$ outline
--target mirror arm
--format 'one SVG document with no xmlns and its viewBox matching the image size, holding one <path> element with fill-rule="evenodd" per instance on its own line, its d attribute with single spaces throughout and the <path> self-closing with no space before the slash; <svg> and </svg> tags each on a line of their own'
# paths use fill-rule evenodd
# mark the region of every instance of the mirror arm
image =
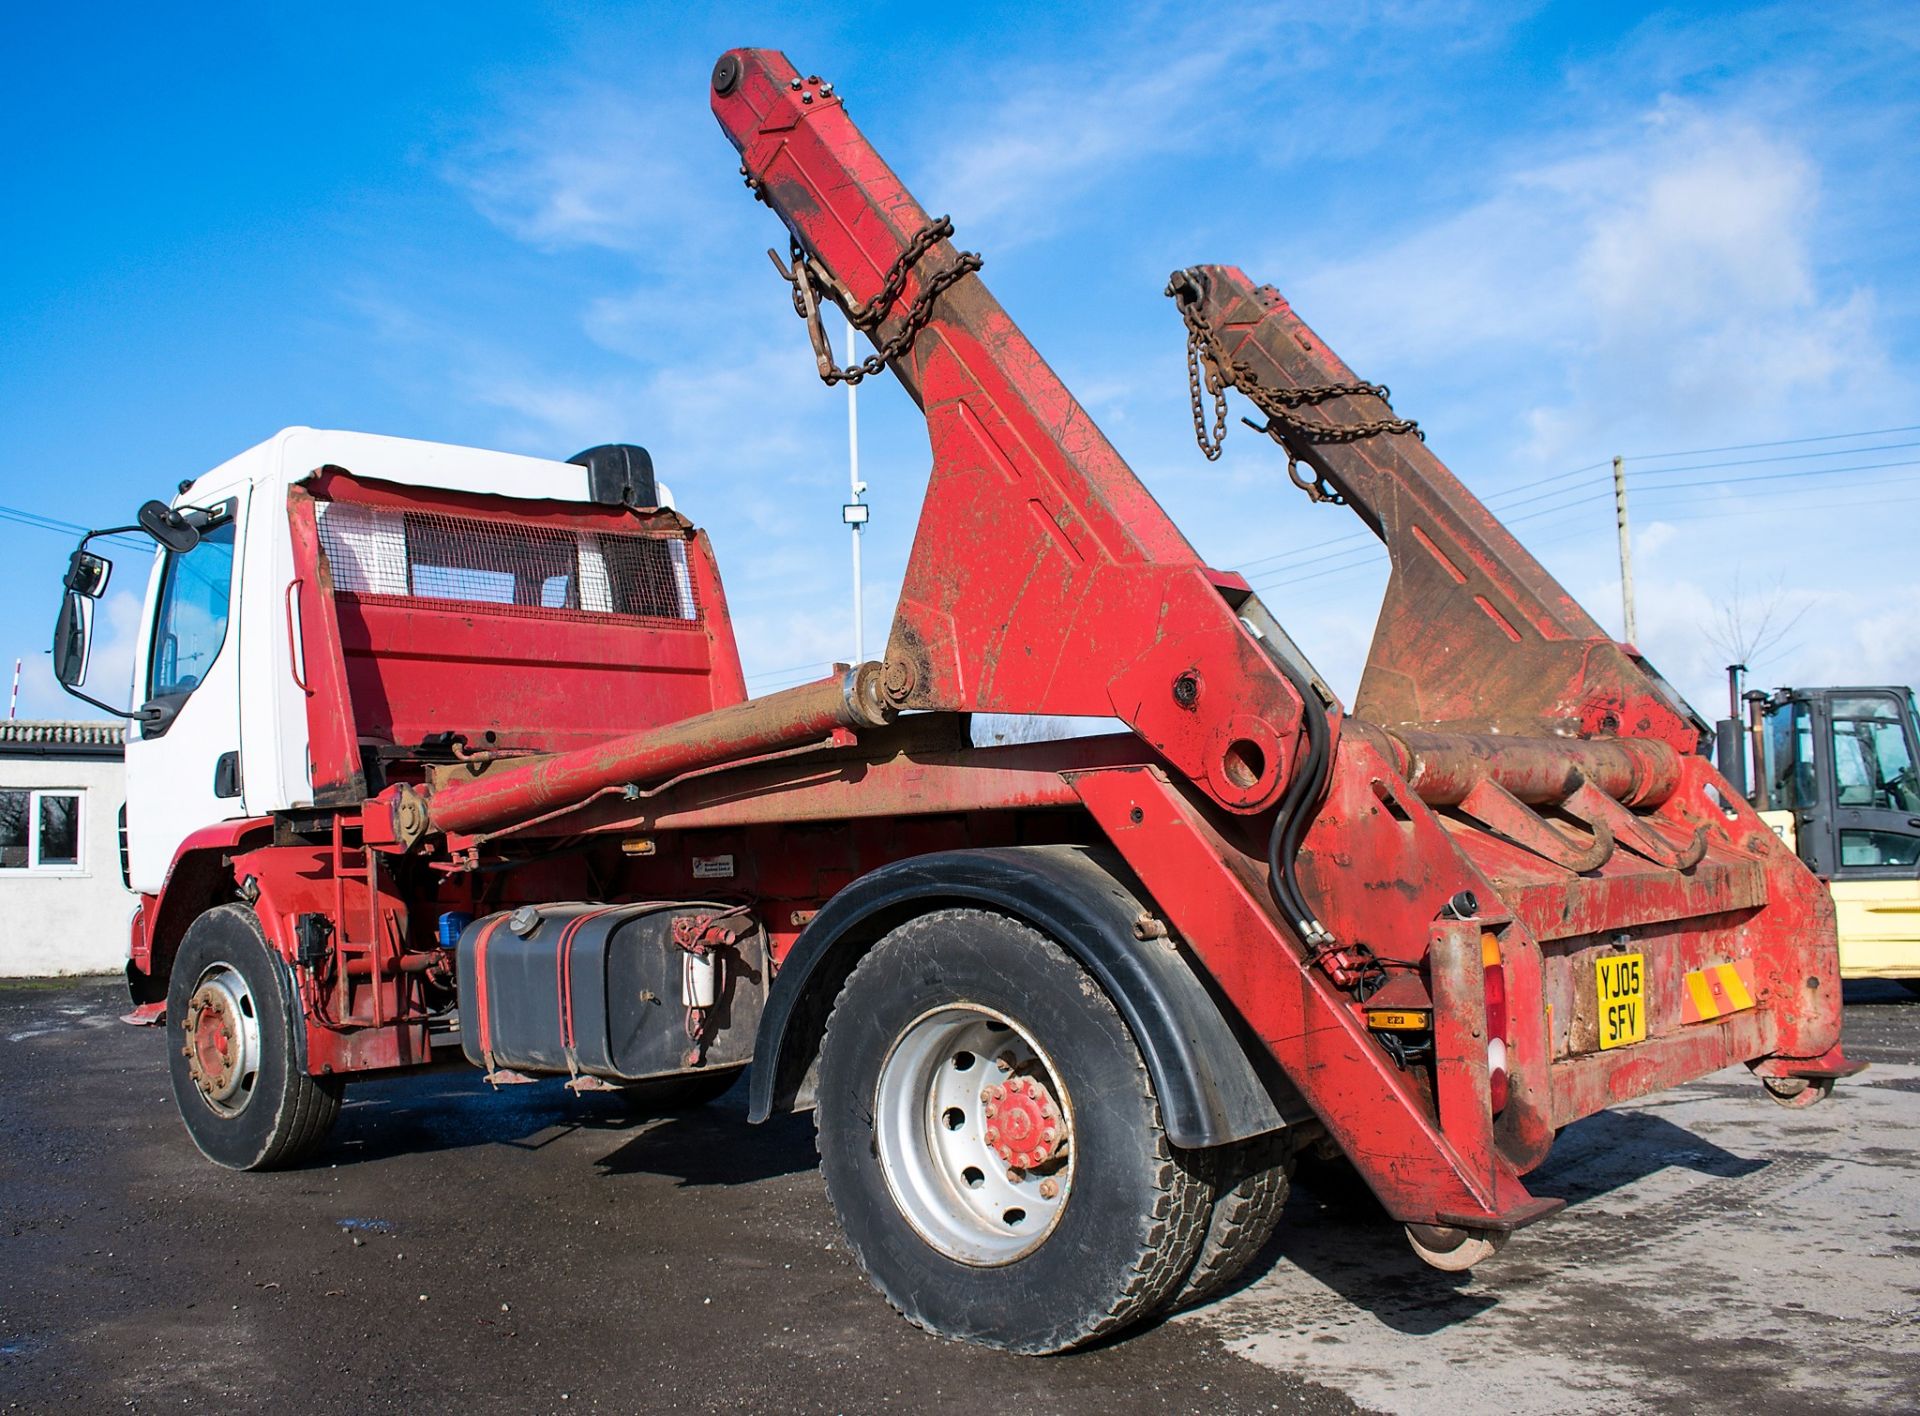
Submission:
<svg viewBox="0 0 1920 1416">
<path fill-rule="evenodd" d="M 232 517 L 234 510 L 234 502 L 230 499 L 211 507 L 184 507 L 176 509 L 183 519 L 203 533 L 220 525 Z"/>
<path fill-rule="evenodd" d="M 132 710 L 117 708 L 98 699 L 80 690 L 61 683 L 60 686 L 64 692 L 104 712 L 123 719 L 142 723 L 156 721 L 161 716 L 157 711 L 147 708 Z"/>
</svg>

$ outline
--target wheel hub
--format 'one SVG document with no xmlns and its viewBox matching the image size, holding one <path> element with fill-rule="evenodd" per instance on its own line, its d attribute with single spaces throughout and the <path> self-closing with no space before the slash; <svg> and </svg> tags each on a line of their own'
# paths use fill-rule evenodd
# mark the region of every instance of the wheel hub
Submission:
<svg viewBox="0 0 1920 1416">
<path fill-rule="evenodd" d="M 204 1092 L 223 1097 L 231 1092 L 238 1056 L 234 1041 L 237 1030 L 226 996 L 215 988 L 202 988 L 190 1003 L 188 1026 L 190 1067 L 196 1082 Z"/>
<path fill-rule="evenodd" d="M 1071 1198 L 1074 1163 L 1070 1148 L 1073 1106 L 1052 1062 L 1016 1020 L 976 1004 L 956 1004 L 927 1013 L 904 1028 L 880 1070 L 875 1096 L 875 1141 L 882 1172 L 902 1215 L 930 1246 L 958 1261 L 985 1267 L 1013 1262 L 1044 1244 Z"/>
<path fill-rule="evenodd" d="M 1033 1078 L 1015 1076 L 1003 1084 L 991 1084 L 982 1090 L 981 1099 L 985 1119 L 984 1142 L 1004 1163 L 1024 1170 L 1045 1164 L 1063 1144 L 1059 1109 L 1045 1084 Z"/>
<path fill-rule="evenodd" d="M 224 964 L 208 969 L 188 1004 L 183 1025 L 184 1049 L 192 1081 L 211 1108 L 224 1115 L 237 1114 L 248 1102 L 258 1071 L 260 1054 L 259 1025 L 251 993 L 239 972 Z"/>
</svg>

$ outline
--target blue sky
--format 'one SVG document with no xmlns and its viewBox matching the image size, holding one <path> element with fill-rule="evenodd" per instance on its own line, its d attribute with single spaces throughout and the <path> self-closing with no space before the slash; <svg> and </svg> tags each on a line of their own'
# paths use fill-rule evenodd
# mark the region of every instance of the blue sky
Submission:
<svg viewBox="0 0 1920 1416">
<path fill-rule="evenodd" d="M 981 7 L 731 7 L 723 20 L 689 7 L 330 6 L 313 21 L 250 7 L 14 7 L 0 21 L 0 505 L 71 523 L 105 524 L 289 423 L 345 427 L 562 457 L 598 441 L 639 441 L 717 546 L 754 688 L 795 683 L 849 652 L 844 395 L 817 384 L 802 331 L 762 253 L 782 232 L 744 192 L 705 98 L 711 60 L 734 43 L 769 44 L 838 82 L 855 118 L 930 211 L 951 212 L 984 277 L 1207 558 L 1247 572 L 1324 672 L 1352 691 L 1384 578 L 1354 519 L 1292 493 L 1273 449 L 1241 428 L 1217 465 L 1191 447 L 1179 322 L 1160 290 L 1173 266 L 1225 260 L 1277 285 L 1358 372 L 1393 386 L 1395 406 L 1608 626 L 1621 621 L 1606 461 L 1629 457 L 1641 646 L 1710 717 L 1723 701 L 1714 626 L 1727 610 L 1797 621 L 1755 668 L 1761 681 L 1920 681 L 1920 222 L 1920 13 L 1912 6 L 1352 5 Z M 875 516 L 866 543 L 868 648 L 883 641 L 928 466 L 923 424 L 886 378 L 861 389 L 862 458 Z M 27 660 L 23 716 L 81 712 L 52 687 L 44 655 L 68 538 L 0 520 L 0 655 Z M 124 556 L 94 686 L 130 638 L 140 575 Z"/>
</svg>

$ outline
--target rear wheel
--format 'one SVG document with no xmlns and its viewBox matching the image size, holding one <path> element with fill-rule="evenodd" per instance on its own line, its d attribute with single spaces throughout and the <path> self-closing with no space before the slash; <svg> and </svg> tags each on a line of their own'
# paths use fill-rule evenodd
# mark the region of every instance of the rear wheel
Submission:
<svg viewBox="0 0 1920 1416">
<path fill-rule="evenodd" d="M 1814 1079 L 1795 1077 L 1782 1078 L 1764 1077 L 1763 1083 L 1768 1096 L 1778 1104 L 1794 1109 L 1802 1109 L 1815 1105 L 1831 1096 L 1836 1084 L 1832 1078 Z"/>
<path fill-rule="evenodd" d="M 204 1155 L 222 1165 L 243 1170 L 280 1168 L 298 1163 L 320 1147 L 338 1116 L 343 1088 L 340 1080 L 309 1077 L 299 1068 L 296 1029 L 302 1025 L 293 1005 L 286 968 L 267 942 L 255 914 L 245 906 L 230 903 L 202 914 L 186 931 L 171 971 L 166 1014 L 171 1079 L 176 1103 L 190 1136 Z"/>
<path fill-rule="evenodd" d="M 1410 1246 L 1421 1260 L 1436 1269 L 1447 1272 L 1466 1272 L 1499 1252 L 1510 1237 L 1510 1233 L 1448 1226 L 1408 1223 L 1405 1230 Z"/>
<path fill-rule="evenodd" d="M 1272 1237 L 1279 1224 L 1290 1193 L 1292 1147 L 1284 1136 L 1270 1135 L 1207 1152 L 1208 1166 L 1213 1172 L 1214 1196 L 1208 1227 L 1195 1263 L 1173 1300 L 1176 1307 L 1198 1306 L 1220 1295 L 1239 1277 Z"/>
<path fill-rule="evenodd" d="M 947 910 L 908 922 L 877 943 L 854 971 L 836 1001 L 822 1047 L 817 1122 L 823 1177 L 849 1243 L 872 1281 L 903 1316 L 934 1333 L 1026 1353 L 1061 1351 L 1117 1330 L 1159 1309 L 1191 1270 L 1209 1221 L 1213 1188 L 1191 1155 L 1175 1150 L 1166 1137 L 1151 1079 L 1124 1020 L 1091 977 L 1057 945 L 1016 921 L 978 910 Z"/>
</svg>

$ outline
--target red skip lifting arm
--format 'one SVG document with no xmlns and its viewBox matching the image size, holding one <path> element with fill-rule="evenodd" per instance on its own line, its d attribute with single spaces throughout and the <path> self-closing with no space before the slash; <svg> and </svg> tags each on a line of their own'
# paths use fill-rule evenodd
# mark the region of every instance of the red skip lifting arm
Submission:
<svg viewBox="0 0 1920 1416">
<path fill-rule="evenodd" d="M 933 470 L 888 647 L 889 680 L 910 707 L 1122 718 L 1221 805 L 1244 813 L 1272 804 L 1288 780 L 1301 728 L 1301 698 L 1239 618 L 1245 582 L 1209 569 L 978 278 L 965 273 L 941 295 L 931 317 L 890 368 L 928 418 Z M 712 104 L 721 125 L 740 152 L 748 181 L 825 272 L 839 302 L 856 308 L 881 293 L 886 275 L 930 218 L 848 117 L 830 85 L 802 77 L 777 51 L 742 49 L 724 55 L 714 69 Z M 938 240 L 908 274 L 899 295 L 872 332 L 878 342 L 897 329 L 924 284 L 959 261 L 952 244 Z"/>
</svg>

